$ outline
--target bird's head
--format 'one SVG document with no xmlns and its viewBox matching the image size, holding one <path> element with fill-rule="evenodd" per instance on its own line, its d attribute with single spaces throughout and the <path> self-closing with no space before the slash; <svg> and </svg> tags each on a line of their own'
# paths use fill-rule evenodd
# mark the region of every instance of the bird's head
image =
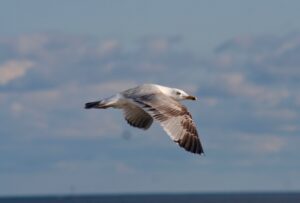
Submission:
<svg viewBox="0 0 300 203">
<path fill-rule="evenodd" d="M 170 97 L 175 100 L 179 101 L 184 100 L 196 100 L 196 97 L 188 94 L 184 91 L 176 88 L 172 88 L 161 86 L 159 86 L 160 90 L 166 95 Z"/>
<path fill-rule="evenodd" d="M 171 92 L 171 95 L 170 96 L 174 99 L 178 101 L 183 100 L 196 100 L 196 97 L 188 94 L 184 91 L 179 89 L 173 88 Z"/>
</svg>

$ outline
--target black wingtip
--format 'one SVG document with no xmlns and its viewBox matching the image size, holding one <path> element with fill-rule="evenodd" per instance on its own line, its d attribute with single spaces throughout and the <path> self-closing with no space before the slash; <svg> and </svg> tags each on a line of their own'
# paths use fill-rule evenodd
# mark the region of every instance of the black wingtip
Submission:
<svg viewBox="0 0 300 203">
<path fill-rule="evenodd" d="M 183 138 L 176 142 L 180 145 L 179 146 L 183 148 L 187 151 L 195 154 L 204 155 L 204 151 L 201 143 L 198 137 L 194 136 L 189 136 L 189 134 L 186 134 Z"/>
<path fill-rule="evenodd" d="M 98 102 L 90 102 L 85 104 L 85 109 L 90 109 L 95 107 L 100 103 Z"/>
<path fill-rule="evenodd" d="M 200 153 L 197 153 L 197 154 L 205 156 L 205 154 L 203 148 L 200 148 L 202 149 L 198 152 Z"/>
</svg>

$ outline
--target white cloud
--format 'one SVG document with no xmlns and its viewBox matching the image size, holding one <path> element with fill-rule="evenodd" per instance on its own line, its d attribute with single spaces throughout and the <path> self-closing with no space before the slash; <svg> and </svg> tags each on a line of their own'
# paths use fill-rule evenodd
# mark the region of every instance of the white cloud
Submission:
<svg viewBox="0 0 300 203">
<path fill-rule="evenodd" d="M 218 101 L 220 100 L 214 97 L 206 97 L 204 98 L 199 98 L 199 101 L 203 103 L 205 106 L 212 107 L 216 106 L 220 101 Z"/>
<path fill-rule="evenodd" d="M 282 162 L 283 157 L 289 156 L 290 161 L 298 157 L 289 155 L 298 153 L 299 116 L 297 114 L 300 103 L 298 80 L 288 80 L 286 84 L 280 80 L 264 80 L 283 73 L 288 79 L 299 72 L 290 66 L 286 69 L 285 63 L 270 64 L 274 56 L 285 60 L 284 53 L 291 52 L 297 55 L 295 47 L 287 43 L 280 49 L 273 49 L 261 41 L 267 51 L 260 51 L 260 44 L 253 38 L 237 38 L 235 47 L 238 51 L 218 53 L 217 57 L 205 64 L 197 54 L 184 50 L 181 46 L 174 48 L 172 39 L 158 37 L 143 41 L 126 49 L 116 39 L 102 40 L 78 37 L 41 35 L 37 36 L 16 38 L 9 43 L 12 48 L 0 68 L 5 70 L 9 61 L 15 61 L 16 67 L 24 67 L 13 71 L 7 76 L 0 74 L 0 94 L 1 112 L 0 116 L 2 125 L 0 129 L 1 135 L 14 135 L 24 139 L 15 139 L 11 136 L 1 136 L 3 147 L 7 143 L 21 149 L 17 152 L 13 149 L 9 154 L 22 152 L 27 150 L 34 154 L 21 157 L 28 170 L 34 170 L 34 166 L 26 164 L 33 161 L 50 163 L 57 159 L 62 161 L 56 165 L 58 170 L 70 172 L 70 181 L 78 168 L 83 175 L 93 171 L 105 174 L 112 173 L 124 177 L 135 175 L 141 171 L 138 166 L 143 157 L 157 161 L 151 151 L 144 150 L 144 146 L 149 145 L 149 140 L 157 145 L 168 145 L 177 150 L 181 160 L 185 156 L 194 161 L 194 157 L 173 145 L 157 123 L 147 132 L 132 128 L 124 121 L 121 111 L 114 110 L 100 111 L 88 111 L 83 108 L 85 102 L 102 98 L 144 82 L 154 82 L 168 84 L 199 95 L 199 102 L 186 103 L 199 127 L 200 135 L 207 150 L 207 156 L 200 162 L 196 156 L 198 164 L 215 168 L 218 164 L 226 167 L 238 160 L 240 166 L 233 165 L 238 171 L 241 165 L 264 167 L 266 163 L 274 162 L 275 167 L 289 162 Z M 129 130 L 133 135 L 148 134 L 149 137 L 135 137 L 133 142 L 125 142 L 120 138 L 125 129 Z M 165 154 L 159 160 L 167 167 L 166 159 L 172 164 L 177 159 Z M 135 147 L 145 155 L 136 155 L 140 160 L 132 156 L 130 150 Z M 42 148 L 51 147 L 51 154 L 41 150 L 36 155 L 36 145 Z M 115 149 L 126 145 L 127 153 L 121 154 Z M 105 153 L 95 153 L 101 144 L 106 146 Z M 24 61 L 34 62 L 34 68 L 23 66 Z M 113 139 L 112 148 L 101 141 Z M 163 146 L 155 146 L 159 152 L 169 150 Z M 107 161 L 95 160 L 95 157 L 108 157 Z M 118 157 L 125 162 L 113 161 L 110 157 Z M 17 169 L 22 170 L 20 163 L 16 163 Z M 15 88 L 13 80 L 19 80 Z M 155 142 L 165 138 L 167 142 Z M 207 87 L 208 96 L 203 93 Z M 165 74 L 156 74 L 163 70 Z M 104 171 L 103 162 L 108 172 Z M 96 145 L 93 150 L 90 145 Z M 24 90 L 18 87 L 25 86 Z M 131 160 L 137 161 L 134 165 Z M 183 166 L 180 170 L 186 170 Z M 99 144 L 94 142 L 100 140 Z"/>
<path fill-rule="evenodd" d="M 205 62 L 196 54 L 174 46 L 178 41 L 178 39 L 160 37 L 148 38 L 139 42 L 128 49 L 124 48 L 117 39 L 99 40 L 92 38 L 40 34 L 31 36 L 23 36 L 7 42 L 13 53 L 8 54 L 10 58 L 7 62 L 0 65 L 0 86 L 21 78 L 25 80 L 14 90 L 15 86 L 10 87 L 14 93 L 1 93 L 0 102 L 9 105 L 7 116 L 17 115 L 34 130 L 34 125 L 38 128 L 46 129 L 51 127 L 51 134 L 66 136 L 80 136 L 84 137 L 103 136 L 110 134 L 120 135 L 123 131 L 122 126 L 124 122 L 120 112 L 114 115 L 114 111 L 88 112 L 83 110 L 84 102 L 105 97 L 144 82 L 154 82 L 172 85 L 192 93 L 196 93 L 200 96 L 199 100 L 204 106 L 195 104 L 196 111 L 202 109 L 208 116 L 193 114 L 195 119 L 200 118 L 206 126 L 206 134 L 215 134 L 218 130 L 228 134 L 225 130 L 247 132 L 253 126 L 258 127 L 257 131 L 266 131 L 276 126 L 281 126 L 277 123 L 289 118 L 290 123 L 282 123 L 286 126 L 279 129 L 280 133 L 295 132 L 294 122 L 299 118 L 295 115 L 293 106 L 281 106 L 285 103 L 289 104 L 293 94 L 296 103 L 300 106 L 300 96 L 298 99 L 295 87 L 290 88 L 273 81 L 268 84 L 263 80 L 274 73 L 293 72 L 285 76 L 290 77 L 298 73 L 295 68 L 285 69 L 284 64 L 269 64 L 269 60 L 276 56 L 284 58 L 282 54 L 288 51 L 297 52 L 288 42 L 276 54 L 272 53 L 272 43 L 262 43 L 265 51 L 260 51 L 260 43 L 254 38 L 237 38 L 231 42 L 238 52 L 230 51 L 219 52 L 210 62 L 208 58 Z M 249 141 L 260 149 L 272 152 L 281 147 L 280 141 L 271 139 L 270 144 L 264 139 L 258 141 Z M 200 97 L 207 87 L 208 96 Z M 261 81 L 257 82 L 256 76 L 262 77 Z M 264 121 L 254 120 L 263 116 Z M 294 85 L 298 82 L 291 80 L 290 84 Z M 29 69 L 34 74 L 26 74 Z M 26 87 L 19 91 L 19 86 Z M 259 65 L 260 69 L 252 65 Z M 18 97 L 17 103 L 13 100 Z M 245 120 L 249 123 L 241 123 Z M 183 78 L 188 80 L 179 81 Z M 162 72 L 167 74 L 156 74 Z M 225 95 L 227 101 L 223 100 Z M 15 60 L 21 58 L 25 60 Z M 269 125 L 265 128 L 264 124 Z M 264 75 L 260 73 L 268 73 Z M 254 124 L 262 124 L 258 126 Z"/>
<path fill-rule="evenodd" d="M 286 143 L 284 139 L 277 137 L 273 137 L 269 136 L 271 137 L 267 137 L 260 139 L 259 138 L 257 142 L 256 140 L 256 149 L 261 152 L 270 153 L 275 153 L 279 152 L 285 147 Z"/>
<path fill-rule="evenodd" d="M 52 89 L 40 90 L 36 91 L 28 92 L 22 94 L 23 98 L 27 103 L 31 104 L 35 104 L 35 106 L 38 106 L 39 103 L 42 106 L 46 106 L 52 104 L 60 99 L 62 99 L 61 98 L 63 94 L 64 88 L 60 89 Z"/>
<path fill-rule="evenodd" d="M 100 114 L 96 111 L 90 112 L 86 111 L 82 117 L 83 120 L 79 121 L 76 119 L 69 121 L 69 125 L 65 126 L 58 125 L 51 133 L 55 136 L 65 137 L 82 138 L 88 139 L 93 138 L 102 137 L 111 138 L 115 136 L 118 136 L 122 134 L 122 125 L 118 121 L 116 115 L 112 115 L 112 112 L 107 112 Z M 118 115 L 121 116 L 123 115 Z"/>
<path fill-rule="evenodd" d="M 34 64 L 32 61 L 26 60 L 10 60 L 0 66 L 0 85 L 5 85 L 14 80 L 24 76 L 28 70 L 34 66 Z"/>
<path fill-rule="evenodd" d="M 292 133 L 297 132 L 299 131 L 300 133 L 300 129 L 299 125 L 291 124 L 283 124 L 285 125 L 281 125 L 277 128 L 280 130 L 284 132 Z"/>
<path fill-rule="evenodd" d="M 169 41 L 166 39 L 160 38 L 156 38 L 158 39 L 153 39 L 148 45 L 150 50 L 155 53 L 158 54 L 166 52 L 169 47 Z"/>
<path fill-rule="evenodd" d="M 66 98 L 62 96 L 65 89 L 57 90 L 59 89 L 51 89 L 49 90 L 43 90 L 24 92 L 11 92 L 3 93 L 3 98 L 5 98 L 5 102 L 10 106 L 10 111 L 13 116 L 21 116 L 22 114 L 26 115 L 28 119 L 30 118 L 38 121 L 41 117 L 46 116 L 44 113 L 52 109 L 54 109 L 63 104 L 62 100 Z"/>
<path fill-rule="evenodd" d="M 265 109 L 256 109 L 255 115 L 259 116 L 257 117 L 262 117 L 268 119 L 266 118 L 271 118 L 287 120 L 293 120 L 297 118 L 298 117 L 298 113 L 293 110 L 289 109 L 283 109 L 277 108 L 267 109 L 263 108 Z"/>
<path fill-rule="evenodd" d="M 95 84 L 86 86 L 84 90 L 90 92 L 90 94 L 96 96 L 94 97 L 98 97 L 102 94 L 104 97 L 106 93 L 106 95 L 111 96 L 111 95 L 129 88 L 134 86 L 138 84 L 133 80 L 132 81 L 128 80 L 120 80 L 116 81 L 112 81 Z"/>
<path fill-rule="evenodd" d="M 169 37 L 153 36 L 147 36 L 149 37 L 144 37 L 141 41 L 141 46 L 143 50 L 149 53 L 156 55 L 167 53 L 171 49 L 172 45 L 173 45 L 179 42 L 182 39 L 178 36 Z"/>
<path fill-rule="evenodd" d="M 232 54 L 228 54 L 224 53 L 224 54 L 217 55 L 216 59 L 215 60 L 215 65 L 219 67 L 228 67 L 232 66 L 235 61 L 234 62 L 234 58 Z"/>
<path fill-rule="evenodd" d="M 98 51 L 99 56 L 103 57 L 107 55 L 109 55 L 116 52 L 116 51 L 120 50 L 121 46 L 119 42 L 117 40 L 113 39 L 108 39 L 110 40 L 106 40 L 102 42 L 99 46 Z"/>
<path fill-rule="evenodd" d="M 177 78 L 181 73 L 175 70 L 180 70 L 184 67 L 191 67 L 198 63 L 193 54 L 179 48 L 173 49 L 174 45 L 180 40 L 178 37 L 151 37 L 140 40 L 135 44 L 127 48 L 122 45 L 119 40 L 114 38 L 102 40 L 90 37 L 60 35 L 48 34 L 43 34 L 23 35 L 9 39 L 10 40 L 3 39 L 0 43 L 7 47 L 7 60 L 17 59 L 21 58 L 28 61 L 34 61 L 35 69 L 30 72 L 33 74 L 27 75 L 23 74 L 26 78 L 16 85 L 9 86 L 10 90 L 27 90 L 35 87 L 48 88 L 58 87 L 70 83 L 79 83 L 83 85 L 97 84 L 101 81 L 119 80 L 152 81 L 155 79 L 165 81 L 161 73 L 161 77 L 157 77 L 157 73 L 173 71 L 172 77 Z M 7 79 L 8 76 L 1 76 L 0 85 L 10 81 L 13 79 Z M 137 74 L 147 73 L 139 77 L 132 77 Z"/>
<path fill-rule="evenodd" d="M 249 101 L 263 102 L 267 102 L 271 104 L 276 104 L 285 99 L 289 96 L 289 91 L 285 89 L 274 89 L 274 88 L 261 85 L 254 84 L 249 81 L 244 75 L 245 74 L 241 73 L 233 72 L 235 73 L 228 74 L 224 74 L 219 77 L 220 79 L 220 83 L 225 90 L 234 95 L 239 96 L 247 97 L 247 99 L 251 99 Z"/>
<path fill-rule="evenodd" d="M 258 135 L 242 134 L 240 136 L 239 134 L 240 146 L 241 150 L 245 150 L 251 152 L 255 154 L 272 154 L 277 153 L 281 151 L 286 147 L 287 143 L 286 139 L 282 137 L 274 135 L 262 134 Z"/>
<path fill-rule="evenodd" d="M 17 50 L 22 54 L 24 55 L 33 53 L 34 52 L 38 52 L 43 51 L 45 45 L 49 42 L 49 38 L 47 35 L 43 34 L 36 34 L 32 35 L 23 35 L 18 38 L 16 45 Z"/>
</svg>

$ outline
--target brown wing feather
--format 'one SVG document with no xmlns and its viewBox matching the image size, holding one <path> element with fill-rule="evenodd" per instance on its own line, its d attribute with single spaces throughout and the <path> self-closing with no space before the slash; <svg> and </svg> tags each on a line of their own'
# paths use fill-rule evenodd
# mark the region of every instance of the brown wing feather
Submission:
<svg viewBox="0 0 300 203">
<path fill-rule="evenodd" d="M 203 154 L 203 148 L 199 139 L 198 133 L 194 122 L 193 122 L 191 114 L 188 111 L 185 106 L 174 100 L 162 94 L 151 94 L 138 97 L 132 98 L 134 102 L 135 102 L 148 113 L 156 120 L 159 121 L 161 125 L 170 137 L 182 147 L 188 151 L 199 154 Z"/>
<path fill-rule="evenodd" d="M 125 118 L 128 123 L 129 124 L 134 127 L 141 128 L 145 130 L 146 130 L 150 127 L 153 122 L 153 118 L 146 112 L 141 108 L 137 106 L 133 105 L 127 105 L 127 106 L 123 108 Z"/>
</svg>

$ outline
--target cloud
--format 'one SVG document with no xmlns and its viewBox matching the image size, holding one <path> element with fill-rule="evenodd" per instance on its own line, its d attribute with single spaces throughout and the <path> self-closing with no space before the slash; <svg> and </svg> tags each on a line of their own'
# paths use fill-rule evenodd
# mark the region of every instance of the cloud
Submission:
<svg viewBox="0 0 300 203">
<path fill-rule="evenodd" d="M 216 99 L 237 100 L 241 100 L 250 103 L 254 105 L 268 104 L 270 106 L 276 106 L 286 100 L 290 98 L 293 93 L 294 92 L 283 87 L 273 88 L 275 87 L 258 84 L 246 75 L 243 71 L 239 72 L 240 71 L 228 72 L 230 73 L 220 71 L 210 77 L 206 77 L 206 81 L 201 82 L 199 86 L 198 93 L 206 96 L 207 97 L 213 97 Z"/>
<path fill-rule="evenodd" d="M 178 159 L 188 162 L 194 158 L 177 147 L 156 123 L 149 131 L 141 131 L 128 126 L 122 116 L 122 112 L 113 110 L 105 111 L 87 111 L 83 108 L 85 102 L 103 98 L 141 83 L 152 82 L 181 88 L 199 97 L 199 102 L 184 102 L 190 111 L 199 129 L 200 135 L 207 153 L 208 167 L 216 168 L 229 167 L 231 163 L 244 161 L 243 165 L 263 163 L 267 160 L 273 161 L 275 156 L 283 160 L 298 149 L 299 139 L 293 139 L 300 133 L 298 129 L 300 101 L 296 68 L 299 64 L 296 57 L 299 53 L 296 34 L 279 37 L 273 36 L 256 36 L 238 37 L 226 42 L 218 48 L 211 58 L 205 58 L 183 47 L 183 37 L 150 36 L 134 41 L 129 47 L 117 39 L 98 39 L 93 37 L 46 34 L 36 34 L 14 37 L 0 40 L 1 58 L 0 70 L 8 70 L 8 76 L 0 73 L 0 119 L 1 123 L 0 134 L 0 149 L 2 153 L 9 154 L 1 159 L 6 164 L 0 169 L 8 173 L 22 173 L 23 169 L 31 172 L 51 170 L 56 167 L 62 171 L 66 169 L 71 170 L 81 166 L 83 172 L 90 171 L 82 165 L 90 164 L 90 169 L 95 168 L 107 175 L 113 168 L 113 173 L 121 175 L 131 175 L 138 171 L 142 173 L 151 173 L 152 169 L 158 172 L 178 163 Z M 185 171 L 190 165 L 181 165 L 180 170 Z M 146 159 L 155 164 L 147 167 Z M 107 162 L 108 166 L 104 170 L 101 163 Z M 130 139 L 124 141 L 125 134 L 129 134 Z M 287 162 L 273 163 L 275 167 Z M 19 67 L 14 69 L 6 67 Z"/>
<path fill-rule="evenodd" d="M 111 96 L 112 92 L 117 92 L 121 90 L 122 89 L 127 89 L 136 85 L 138 85 L 135 81 L 131 80 L 111 80 L 113 81 L 109 81 L 95 84 L 85 86 L 85 91 L 89 91 L 90 93 L 95 92 L 96 92 L 99 94 L 105 94 L 109 96 Z"/>
<path fill-rule="evenodd" d="M 19 128 L 14 129 L 15 133 L 15 136 L 25 135 L 26 134 L 30 136 L 39 136 L 36 131 L 43 131 L 43 136 L 74 137 L 105 137 L 109 136 L 120 135 L 122 131 L 121 127 L 116 120 L 116 114 L 111 114 L 108 112 L 104 112 L 104 114 L 97 114 L 97 111 L 88 111 L 84 110 L 84 103 L 90 101 L 97 100 L 101 97 L 106 97 L 110 96 L 122 88 L 131 86 L 130 82 L 122 81 L 113 82 L 108 83 L 83 86 L 77 85 L 66 85 L 59 88 L 21 92 L 14 93 L 14 92 L 4 94 L 5 98 L 3 107 L 10 106 L 10 108 L 6 108 L 7 116 L 7 120 L 11 122 L 22 121 L 22 126 L 23 130 Z M 13 130 L 12 125 L 9 125 L 5 127 Z M 16 96 L 19 100 L 15 101 Z M 83 123 L 81 119 L 85 121 Z"/>
<path fill-rule="evenodd" d="M 286 108 L 287 109 L 282 108 L 278 108 L 276 109 L 258 109 L 257 113 L 256 111 L 257 116 L 267 118 L 279 119 L 290 120 L 294 120 L 298 118 L 298 114 L 294 110 Z"/>
<path fill-rule="evenodd" d="M 265 103 L 278 107 L 284 103 L 287 105 L 296 105 L 298 94 L 296 89 L 296 85 L 300 85 L 299 78 L 300 74 L 299 69 L 300 40 L 299 33 L 294 33 L 281 36 L 272 35 L 258 36 L 238 36 L 225 42 L 217 47 L 213 58 L 205 60 L 205 64 L 210 70 L 206 72 L 206 78 L 200 83 L 203 93 L 208 96 L 216 96 L 229 99 L 229 97 L 238 98 L 243 98 L 246 100 L 260 104 Z"/>
<path fill-rule="evenodd" d="M 99 45 L 98 49 L 98 53 L 100 57 L 105 57 L 105 56 L 113 54 L 119 51 L 120 51 L 121 45 L 117 40 L 112 39 L 110 40 L 106 40 L 102 43 Z"/>
<path fill-rule="evenodd" d="M 10 60 L 1 65 L 0 66 L 0 85 L 5 85 L 12 81 L 22 77 L 25 75 L 28 70 L 34 66 L 34 63 L 28 60 Z"/>
<path fill-rule="evenodd" d="M 259 75 L 263 77 L 260 78 L 265 80 L 264 82 L 277 82 L 284 81 L 289 83 L 293 80 L 299 79 L 299 69 L 298 67 L 300 62 L 299 58 L 300 48 L 300 40 L 299 33 L 293 33 L 281 37 L 273 35 L 263 36 L 239 36 L 229 40 L 216 48 L 217 58 L 216 62 L 220 61 L 223 62 L 224 66 L 228 64 L 234 69 L 242 68 L 250 76 L 256 80 L 260 79 Z M 259 80 L 260 83 L 264 81 Z"/>
<path fill-rule="evenodd" d="M 22 55 L 29 55 L 35 52 L 39 52 L 44 50 L 44 46 L 46 46 L 49 42 L 49 38 L 47 35 L 39 34 L 35 34 L 33 35 L 24 35 L 19 37 L 15 43 L 15 47 L 18 52 Z"/>
<path fill-rule="evenodd" d="M 73 36 L 39 33 L 41 34 L 23 35 L 14 38 L 4 39 L 0 39 L 0 45 L 5 46 L 6 62 L 17 58 L 21 58 L 34 63 L 35 67 L 24 77 L 20 77 L 15 80 L 8 83 L 7 75 L 1 82 L 6 85 L 1 90 L 18 91 L 25 91 L 34 89 L 55 88 L 69 84 L 75 84 L 86 85 L 113 80 L 132 80 L 137 83 L 156 80 L 158 73 L 164 75 L 173 70 L 180 70 L 184 67 L 196 66 L 199 62 L 195 57 L 193 53 L 176 48 L 180 43 L 180 37 L 163 37 L 159 36 L 147 37 L 137 41 L 135 45 L 130 48 L 126 47 L 117 39 L 112 38 L 108 39 L 99 39 L 91 37 Z M 167 77 L 169 81 L 174 80 L 182 73 L 178 72 Z M 138 76 L 133 78 L 134 74 Z"/>
<path fill-rule="evenodd" d="M 280 37 L 272 36 L 239 36 L 228 41 L 217 48 L 215 57 L 204 59 L 185 49 L 180 44 L 184 39 L 179 36 L 171 37 L 155 36 L 145 37 L 135 42 L 136 44 L 129 49 L 117 39 L 100 39 L 89 37 L 60 35 L 40 33 L 42 34 L 24 35 L 14 38 L 0 40 L 0 44 L 6 46 L 8 54 L 5 62 L 1 64 L 1 70 L 10 74 L 0 74 L 2 101 L 7 103 L 12 101 L 17 94 L 22 97 L 13 108 L 16 113 L 16 106 L 23 106 L 25 110 L 20 115 L 29 109 L 46 113 L 52 109 L 67 108 L 75 105 L 66 99 L 73 101 L 84 102 L 84 98 L 93 99 L 119 91 L 144 82 L 154 82 L 184 88 L 192 87 L 192 91 L 203 99 L 203 104 L 209 106 L 209 112 L 226 104 L 235 107 L 235 113 L 223 112 L 232 115 L 232 124 L 238 115 L 249 119 L 249 123 L 258 123 L 252 119 L 259 117 L 270 118 L 274 122 L 272 114 L 266 112 L 277 112 L 276 109 L 283 109 L 292 113 L 291 105 L 297 106 L 299 99 L 294 85 L 299 83 L 292 78 L 297 77 L 294 71 L 296 66 L 285 68 L 288 64 L 287 57 L 298 54 L 299 35 L 289 35 Z M 278 70 L 286 72 L 285 77 L 289 79 L 285 86 L 276 80 Z M 9 67 L 15 66 L 14 71 L 7 71 Z M 28 107 L 31 102 L 36 109 Z M 247 110 L 243 109 L 242 105 L 247 104 Z M 218 122 L 223 123 L 221 115 Z M 292 117 L 290 121 L 297 119 L 297 117 Z M 183 81 L 182 78 L 189 78 Z"/>
<path fill-rule="evenodd" d="M 268 135 L 261 134 L 260 136 L 250 135 L 244 135 L 240 136 L 241 141 L 242 139 L 243 145 L 242 143 L 243 149 L 241 150 L 245 150 L 250 151 L 253 153 L 264 154 L 268 154 L 279 153 L 280 152 L 286 147 L 287 143 L 286 139 L 280 136 Z"/>
<path fill-rule="evenodd" d="M 284 124 L 280 126 L 279 125 L 279 130 L 281 130 L 285 133 L 299 133 L 300 131 L 300 127 L 296 124 Z"/>
<path fill-rule="evenodd" d="M 145 51 L 148 52 L 155 54 L 161 54 L 171 51 L 172 47 L 178 44 L 182 41 L 182 37 L 178 36 L 165 37 L 159 36 L 148 36 L 143 38 L 139 41 L 140 43 L 140 48 Z"/>
<path fill-rule="evenodd" d="M 288 90 L 280 89 L 276 89 L 265 87 L 267 86 L 253 84 L 248 80 L 244 77 L 246 76 L 241 73 L 233 73 L 229 74 L 221 75 L 220 80 L 222 84 L 223 82 L 223 87 L 229 94 L 237 96 L 243 96 L 248 98 L 249 100 L 262 102 L 277 103 L 285 99 L 289 96 L 289 92 Z"/>
<path fill-rule="evenodd" d="M 299 128 L 297 127 L 300 122 L 299 111 L 299 93 L 298 86 L 300 86 L 299 71 L 300 61 L 295 57 L 300 55 L 300 51 L 299 33 L 295 33 L 281 36 L 269 35 L 271 36 L 238 36 L 221 44 L 216 50 L 213 56 L 202 61 L 203 65 L 192 74 L 198 76 L 197 84 L 198 88 L 196 92 L 202 102 L 197 108 L 193 109 L 192 114 L 200 115 L 195 118 L 198 124 L 200 133 L 209 148 L 207 150 L 220 152 L 220 154 L 233 152 L 237 146 L 241 146 L 242 156 L 247 156 L 256 152 L 271 157 L 275 154 L 280 157 L 286 157 L 288 153 L 296 151 L 291 146 L 293 142 L 298 143 Z M 251 163 L 256 163 L 257 156 L 249 158 Z M 246 141 L 238 138 L 248 135 Z M 263 157 L 261 163 L 266 161 Z M 228 136 L 234 134 L 234 137 Z"/>
</svg>

